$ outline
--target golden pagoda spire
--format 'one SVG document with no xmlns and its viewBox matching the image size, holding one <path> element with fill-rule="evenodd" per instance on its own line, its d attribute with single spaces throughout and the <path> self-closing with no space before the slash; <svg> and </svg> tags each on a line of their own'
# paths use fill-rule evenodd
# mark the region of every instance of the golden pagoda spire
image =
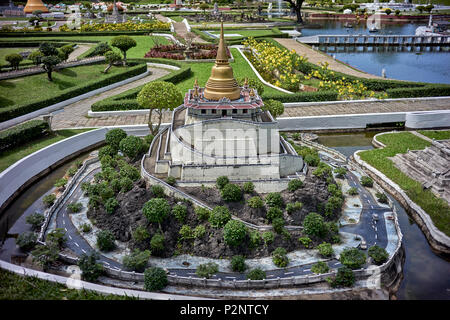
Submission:
<svg viewBox="0 0 450 320">
<path fill-rule="evenodd" d="M 225 97 L 231 100 L 235 100 L 240 98 L 241 89 L 238 84 L 233 75 L 233 71 L 228 61 L 227 48 L 226 43 L 224 38 L 223 21 L 221 23 L 221 31 L 217 54 L 215 64 L 212 68 L 211 75 L 206 84 L 204 94 L 204 98 L 211 100 L 219 100 Z"/>
<path fill-rule="evenodd" d="M 48 9 L 41 0 L 28 0 L 25 7 L 24 8 L 24 13 L 32 13 L 33 11 L 40 10 L 44 13 L 48 13 L 49 11 Z"/>
</svg>

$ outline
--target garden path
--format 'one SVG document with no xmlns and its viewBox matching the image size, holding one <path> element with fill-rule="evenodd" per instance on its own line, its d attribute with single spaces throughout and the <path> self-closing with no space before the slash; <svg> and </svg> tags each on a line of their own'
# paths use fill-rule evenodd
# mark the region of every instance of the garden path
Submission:
<svg viewBox="0 0 450 320">
<path fill-rule="evenodd" d="M 334 59 L 328 55 L 317 50 L 314 50 L 308 46 L 300 43 L 293 39 L 281 38 L 273 38 L 278 42 L 289 50 L 294 50 L 297 54 L 308 58 L 308 61 L 312 63 L 317 65 L 322 62 L 327 62 L 329 65 L 329 69 L 340 72 L 350 75 L 363 78 L 374 79 L 384 79 L 384 78 L 361 71 L 358 70 Z"/>
<path fill-rule="evenodd" d="M 66 106 L 62 111 L 55 112 L 52 121 L 52 129 L 56 130 L 57 129 L 73 127 L 94 127 L 135 124 L 142 124 L 148 122 L 148 115 L 130 116 L 118 116 L 95 118 L 90 118 L 87 114 L 90 109 L 92 104 L 96 102 L 118 94 L 155 80 L 166 75 L 169 71 L 159 68 L 149 67 L 148 70 L 152 72 L 152 74 L 141 79 L 135 81 L 101 93 L 95 96 L 84 99 Z M 169 113 L 163 117 L 163 122 L 167 122 L 170 118 L 170 113 Z"/>
<path fill-rule="evenodd" d="M 75 61 L 80 56 L 90 49 L 93 45 L 94 44 L 81 44 L 79 43 L 77 48 L 70 54 L 68 60 L 66 61 Z"/>
</svg>

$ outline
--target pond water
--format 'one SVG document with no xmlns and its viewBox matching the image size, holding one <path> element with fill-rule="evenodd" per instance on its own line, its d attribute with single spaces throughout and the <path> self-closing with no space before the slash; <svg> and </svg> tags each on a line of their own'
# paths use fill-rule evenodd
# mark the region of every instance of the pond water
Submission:
<svg viewBox="0 0 450 320">
<path fill-rule="evenodd" d="M 371 74 L 381 76 L 384 68 L 388 78 L 413 81 L 450 84 L 450 53 L 448 48 L 405 48 L 401 50 L 397 47 L 385 48 L 387 47 L 375 47 L 370 48 L 358 47 L 354 48 L 336 47 L 328 47 L 322 46 L 318 49 L 325 52 L 339 60 L 356 68 Z M 374 33 L 369 32 L 364 22 L 357 24 L 352 28 L 344 28 L 345 21 L 313 21 L 321 28 L 306 28 L 301 30 L 303 36 L 309 36 L 323 34 L 369 34 L 375 35 L 379 34 L 384 35 L 394 34 L 405 35 L 414 35 L 417 27 L 427 23 L 382 23 L 380 32 Z"/>
<path fill-rule="evenodd" d="M 403 208 L 398 202 L 394 200 L 398 213 L 398 218 L 400 227 L 403 234 L 403 243 L 405 251 L 405 260 L 403 272 L 404 277 L 396 294 L 397 298 L 402 300 L 421 299 L 441 299 L 450 300 L 450 257 L 442 257 L 433 252 L 422 232 L 415 222 L 411 219 Z M 364 133 L 344 134 L 329 134 L 319 135 L 318 142 L 339 151 L 348 156 L 352 155 L 356 150 L 367 149 L 373 149 L 371 142 L 372 138 L 377 132 L 368 132 Z"/>
</svg>

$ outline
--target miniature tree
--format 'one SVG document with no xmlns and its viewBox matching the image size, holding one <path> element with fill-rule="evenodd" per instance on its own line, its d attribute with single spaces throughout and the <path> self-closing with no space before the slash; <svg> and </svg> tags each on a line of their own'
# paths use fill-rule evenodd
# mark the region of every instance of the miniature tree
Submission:
<svg viewBox="0 0 450 320">
<path fill-rule="evenodd" d="M 160 224 L 166 217 L 167 217 L 171 210 L 170 206 L 166 199 L 160 198 L 155 198 L 151 199 L 145 203 L 142 210 L 144 215 L 150 223 L 151 222 Z"/>
<path fill-rule="evenodd" d="M 26 222 L 31 225 L 32 229 L 36 231 L 37 230 L 39 230 L 43 223 L 44 223 L 45 219 L 44 215 L 37 212 L 34 213 L 26 217 Z"/>
<path fill-rule="evenodd" d="M 140 251 L 139 249 L 135 249 L 133 252 L 123 258 L 123 263 L 124 267 L 128 270 L 139 272 L 143 272 L 144 270 L 147 266 L 151 253 L 149 250 Z"/>
<path fill-rule="evenodd" d="M 240 255 L 235 255 L 237 256 L 233 256 L 230 263 L 231 269 L 235 272 L 244 272 L 247 268 L 247 266 L 245 262 L 245 258 L 244 257 Z"/>
<path fill-rule="evenodd" d="M 152 135 L 156 135 L 158 133 L 162 119 L 163 110 L 173 110 L 183 103 L 183 97 L 179 89 L 172 83 L 161 81 L 153 81 L 144 86 L 137 96 L 137 101 L 142 108 L 150 109 L 149 114 L 149 122 L 148 124 Z M 158 123 L 155 127 L 152 123 L 152 116 L 154 110 L 158 115 Z"/>
<path fill-rule="evenodd" d="M 287 266 L 289 262 L 289 260 L 286 254 L 288 254 L 287 253 L 286 249 L 282 247 L 279 247 L 275 249 L 272 254 L 272 260 L 274 264 L 278 267 L 283 268 Z"/>
<path fill-rule="evenodd" d="M 284 113 L 284 107 L 283 103 L 277 100 L 269 99 L 268 100 L 264 102 L 263 110 L 268 110 L 274 118 L 276 118 Z"/>
<path fill-rule="evenodd" d="M 323 217 L 316 213 L 313 212 L 308 214 L 305 218 L 303 222 L 304 232 L 308 235 L 313 236 L 322 237 L 326 234 L 327 230 L 326 226 L 324 222 Z"/>
<path fill-rule="evenodd" d="M 91 282 L 95 282 L 98 278 L 103 272 L 104 271 L 103 266 L 102 264 L 96 262 L 99 258 L 99 257 L 98 253 L 94 252 L 89 253 L 91 254 L 82 254 L 78 262 L 78 265 L 83 274 L 81 275 L 82 279 Z"/>
<path fill-rule="evenodd" d="M 210 278 L 211 276 L 219 271 L 218 266 L 216 263 L 210 262 L 209 263 L 201 264 L 197 267 L 196 272 L 197 275 L 202 278 Z"/>
<path fill-rule="evenodd" d="M 112 251 L 115 247 L 115 238 L 111 231 L 107 230 L 103 230 L 98 233 L 97 238 L 97 245 L 101 251 L 108 252 L 108 251 Z"/>
<path fill-rule="evenodd" d="M 373 246 L 368 249 L 368 255 L 372 258 L 375 263 L 375 264 L 380 265 L 387 261 L 389 257 L 389 255 L 387 251 L 383 248 L 380 247 L 376 245 Z"/>
<path fill-rule="evenodd" d="M 224 239 L 227 244 L 235 247 L 240 245 L 244 240 L 247 234 L 247 228 L 243 222 L 235 220 L 229 220 L 224 227 Z"/>
<path fill-rule="evenodd" d="M 105 62 L 106 61 L 108 65 L 107 66 L 104 70 L 103 73 L 107 73 L 110 68 L 116 63 L 120 61 L 122 58 L 120 54 L 116 52 L 112 51 L 109 51 L 104 54 L 105 58 Z"/>
<path fill-rule="evenodd" d="M 52 74 L 57 64 L 58 65 L 61 61 L 61 60 L 58 54 L 58 51 L 54 45 L 50 43 L 46 42 L 45 42 L 40 45 L 39 50 L 44 56 L 40 59 L 41 61 L 42 67 L 45 71 L 47 73 L 48 79 L 49 81 L 53 81 Z"/>
<path fill-rule="evenodd" d="M 131 160 L 135 159 L 135 158 L 141 151 L 143 146 L 143 142 L 139 137 L 133 136 L 128 136 L 120 141 L 119 148 L 119 150 Z"/>
<path fill-rule="evenodd" d="M 72 53 L 74 50 L 73 45 L 69 44 L 64 46 L 63 45 L 60 49 L 59 47 L 59 56 L 62 60 L 66 61 L 69 57 L 71 52 Z"/>
<path fill-rule="evenodd" d="M 21 61 L 23 60 L 23 58 L 20 54 L 16 53 L 12 53 L 5 56 L 5 60 L 9 63 L 12 68 L 12 69 L 17 70 Z"/>
<path fill-rule="evenodd" d="M 209 221 L 211 225 L 212 226 L 216 228 L 220 228 L 224 226 L 231 218 L 231 214 L 226 206 L 216 206 L 212 211 L 209 216 Z"/>
<path fill-rule="evenodd" d="M 28 251 L 34 248 L 37 242 L 38 235 L 34 232 L 30 232 L 29 231 L 22 233 L 17 237 L 16 242 L 20 249 L 24 251 Z"/>
<path fill-rule="evenodd" d="M 157 291 L 163 289 L 168 283 L 167 275 L 163 268 L 156 267 L 153 267 L 146 269 L 144 273 L 144 286 L 145 290 L 150 291 Z"/>
<path fill-rule="evenodd" d="M 127 60 L 126 53 L 130 48 L 135 47 L 136 47 L 137 44 L 135 40 L 128 36 L 124 35 L 114 37 L 111 41 L 111 46 L 118 48 L 121 51 L 124 58 L 123 61 L 123 65 L 126 66 L 127 64 Z"/>
<path fill-rule="evenodd" d="M 41 60 L 44 55 L 39 50 L 35 50 L 28 55 L 27 60 L 29 60 L 33 62 L 36 66 L 39 66 L 41 64 Z"/>
<path fill-rule="evenodd" d="M 266 278 L 266 272 L 259 268 L 255 268 L 255 269 L 250 270 L 247 275 L 247 279 L 252 280 L 262 280 Z"/>
<path fill-rule="evenodd" d="M 341 252 L 340 257 L 340 262 L 344 265 L 352 269 L 357 269 L 359 268 L 365 263 L 366 259 L 365 253 L 356 248 L 346 248 Z"/>
</svg>

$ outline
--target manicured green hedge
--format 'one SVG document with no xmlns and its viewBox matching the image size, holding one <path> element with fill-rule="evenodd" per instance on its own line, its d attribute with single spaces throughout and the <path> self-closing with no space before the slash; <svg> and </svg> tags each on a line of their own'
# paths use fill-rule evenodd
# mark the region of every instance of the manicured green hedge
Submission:
<svg viewBox="0 0 450 320">
<path fill-rule="evenodd" d="M 92 111 L 108 111 L 131 110 L 138 110 L 142 107 L 137 103 L 136 99 L 137 95 L 140 91 L 144 85 L 132 89 L 117 95 L 97 102 L 92 105 L 91 108 Z M 191 76 L 191 70 L 190 66 L 184 64 L 178 63 L 172 60 L 166 59 L 160 59 L 155 58 L 151 59 L 139 59 L 139 61 L 143 61 L 157 63 L 166 64 L 180 67 L 180 70 L 175 71 L 157 80 L 159 81 L 166 81 L 175 84 L 184 80 Z"/>
<path fill-rule="evenodd" d="M 315 92 L 300 92 L 292 94 L 281 93 L 277 94 L 263 94 L 262 98 L 265 100 L 271 99 L 278 100 L 284 103 L 293 102 L 304 102 L 327 101 L 334 101 L 338 100 L 338 96 L 336 92 L 332 91 L 317 91 Z"/>
<path fill-rule="evenodd" d="M 32 120 L 30 121 L 0 132 L 0 152 L 4 151 L 23 144 L 41 137 L 48 134 L 49 130 L 49 126 L 47 122 L 40 120 Z"/>
<path fill-rule="evenodd" d="M 147 71 L 147 65 L 142 63 L 130 62 L 129 64 L 131 67 L 126 71 L 109 77 L 101 81 L 93 80 L 80 86 L 70 88 L 60 95 L 50 98 L 36 101 L 26 104 L 18 105 L 2 108 L 0 110 L 0 122 L 4 121 L 29 113 L 60 102 L 80 95 L 109 85 L 143 73 Z"/>
<path fill-rule="evenodd" d="M 43 32 L 39 31 L 35 32 L 0 32 L 1 37 L 3 38 L 20 37 L 24 38 L 29 37 L 69 37 L 74 36 L 72 37 L 89 36 L 105 36 L 128 35 L 145 35 L 150 32 L 167 33 L 171 33 L 166 29 L 153 29 L 149 30 L 129 31 L 107 31 L 99 32 L 101 31 L 89 32 Z"/>
<path fill-rule="evenodd" d="M 438 85 L 429 85 L 421 87 L 409 88 L 402 88 L 390 89 L 386 90 L 390 98 L 410 98 L 419 97 L 442 96 L 450 96 L 450 86 L 446 85 L 442 85 L 436 84 Z"/>
</svg>

